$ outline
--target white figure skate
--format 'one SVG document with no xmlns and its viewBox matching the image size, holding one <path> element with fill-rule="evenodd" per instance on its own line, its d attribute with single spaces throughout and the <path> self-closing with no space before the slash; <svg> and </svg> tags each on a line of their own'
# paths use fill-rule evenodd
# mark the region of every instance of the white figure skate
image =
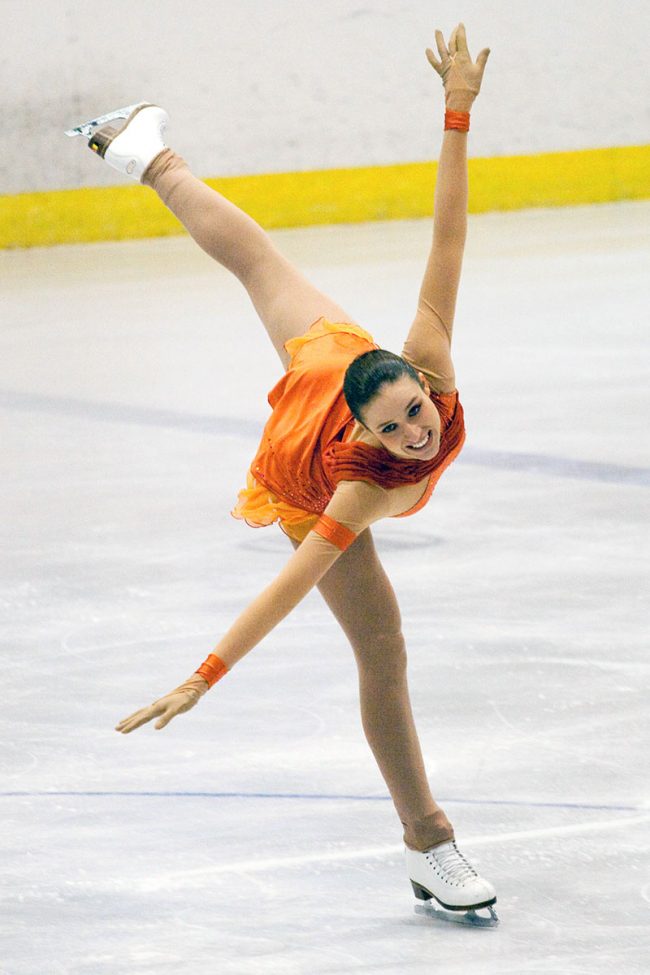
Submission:
<svg viewBox="0 0 650 975">
<path fill-rule="evenodd" d="M 492 906 L 497 901 L 494 887 L 480 876 L 458 850 L 453 840 L 436 846 L 423 853 L 406 848 L 407 869 L 416 898 L 421 902 L 415 905 L 415 912 L 439 920 L 452 921 L 478 927 L 494 927 L 500 922 Z M 487 913 L 477 914 L 483 908 Z"/>
<path fill-rule="evenodd" d="M 111 166 L 122 173 L 140 181 L 144 172 L 153 160 L 166 146 L 162 138 L 168 121 L 168 114 L 164 109 L 146 102 L 142 102 L 137 104 L 118 109 L 68 130 L 64 133 L 69 137 L 82 136 L 89 139 L 88 146 Z M 124 123 L 117 126 L 108 124 L 120 120 Z"/>
</svg>

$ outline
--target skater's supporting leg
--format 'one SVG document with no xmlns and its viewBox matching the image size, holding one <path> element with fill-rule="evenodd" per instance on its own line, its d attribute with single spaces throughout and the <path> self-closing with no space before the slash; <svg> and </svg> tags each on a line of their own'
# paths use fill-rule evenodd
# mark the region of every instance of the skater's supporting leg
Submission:
<svg viewBox="0 0 650 975">
<path fill-rule="evenodd" d="M 376 552 L 370 529 L 366 529 L 327 572 L 318 587 L 349 639 L 354 650 L 358 668 L 363 727 L 404 827 L 408 874 L 417 897 L 424 903 L 421 909 L 429 913 L 434 899 L 453 914 L 460 911 L 468 923 L 493 926 L 498 920 L 492 910 L 488 918 L 476 916 L 475 910 L 494 903 L 497 897 L 493 886 L 481 877 L 456 847 L 453 828 L 442 809 L 437 805 L 430 792 L 410 704 L 406 675 L 406 656 L 399 609 L 394 592 Z"/>
<path fill-rule="evenodd" d="M 370 529 L 366 529 L 336 562 L 318 584 L 319 590 L 349 639 L 354 651 L 358 669 L 362 720 L 365 733 L 404 827 L 404 841 L 409 848 L 422 851 L 454 837 L 453 827 L 431 795 L 410 703 L 406 671 L 406 654 L 399 609 L 394 591 L 376 552 Z"/>
<path fill-rule="evenodd" d="M 167 149 L 160 153 L 146 171 L 142 181 L 153 188 L 167 206 L 178 218 L 201 248 L 217 261 L 235 274 L 244 285 L 286 369 L 290 359 L 283 346 L 286 341 L 301 334 L 321 315 L 335 322 L 355 322 L 340 306 L 317 289 L 277 249 L 266 232 L 247 214 L 193 175 L 182 158 Z"/>
</svg>

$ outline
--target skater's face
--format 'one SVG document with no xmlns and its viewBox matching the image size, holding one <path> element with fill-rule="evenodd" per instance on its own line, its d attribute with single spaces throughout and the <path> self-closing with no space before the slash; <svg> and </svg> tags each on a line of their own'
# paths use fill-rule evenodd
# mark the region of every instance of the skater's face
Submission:
<svg viewBox="0 0 650 975">
<path fill-rule="evenodd" d="M 429 398 L 430 388 L 422 374 L 418 373 L 424 388 L 409 376 L 403 376 L 397 381 L 383 384 L 373 399 L 363 408 L 364 424 L 390 453 L 401 458 L 430 460 L 438 453 L 440 442 L 440 419 L 437 409 Z"/>
</svg>

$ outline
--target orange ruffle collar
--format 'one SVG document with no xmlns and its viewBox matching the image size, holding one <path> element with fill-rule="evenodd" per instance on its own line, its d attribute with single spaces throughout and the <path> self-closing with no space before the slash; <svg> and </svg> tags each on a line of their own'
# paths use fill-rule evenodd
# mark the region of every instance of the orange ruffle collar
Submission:
<svg viewBox="0 0 650 975">
<path fill-rule="evenodd" d="M 435 457 L 427 461 L 410 461 L 404 458 L 399 458 L 382 448 L 377 448 L 365 443 L 334 440 L 323 453 L 323 463 L 327 477 L 335 485 L 342 480 L 370 480 L 383 487 L 390 488 L 416 483 L 432 473 L 444 463 L 449 454 L 462 444 L 465 430 L 463 409 L 456 390 L 453 394 L 439 394 L 431 393 L 430 398 L 440 413 L 443 426 L 440 447 Z"/>
</svg>

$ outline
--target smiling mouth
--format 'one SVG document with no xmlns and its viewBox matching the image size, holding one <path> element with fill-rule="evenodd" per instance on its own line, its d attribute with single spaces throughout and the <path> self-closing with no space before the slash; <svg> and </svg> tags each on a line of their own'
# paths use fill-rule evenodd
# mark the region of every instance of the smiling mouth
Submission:
<svg viewBox="0 0 650 975">
<path fill-rule="evenodd" d="M 407 449 L 410 449 L 414 451 L 421 450 L 425 449 L 431 442 L 432 435 L 432 431 L 429 429 L 426 439 L 418 445 L 406 445 Z"/>
</svg>

